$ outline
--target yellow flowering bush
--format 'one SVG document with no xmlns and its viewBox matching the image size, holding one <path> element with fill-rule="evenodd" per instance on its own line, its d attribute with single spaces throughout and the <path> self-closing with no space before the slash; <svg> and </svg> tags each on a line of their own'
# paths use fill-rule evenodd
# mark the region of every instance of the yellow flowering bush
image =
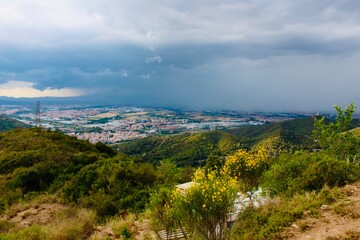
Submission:
<svg viewBox="0 0 360 240">
<path fill-rule="evenodd" d="M 251 192 L 251 195 L 258 187 L 259 177 L 269 164 L 269 154 L 266 147 L 261 147 L 255 152 L 248 152 L 244 150 L 240 150 L 227 158 L 224 166 L 220 170 L 210 171 L 202 169 L 198 169 L 194 175 L 192 184 L 182 192 L 178 188 L 172 192 L 169 198 L 158 213 L 158 217 L 168 221 L 162 225 L 167 229 L 179 229 L 191 239 L 194 239 L 200 236 L 205 239 L 212 240 L 221 240 L 226 238 L 226 225 L 231 213 L 234 211 L 234 204 L 239 188 L 245 193 Z"/>
<path fill-rule="evenodd" d="M 232 211 L 234 207 L 234 201 L 237 195 L 237 181 L 231 177 L 218 175 L 214 172 L 207 173 L 200 169 L 196 171 L 193 180 L 194 182 L 191 187 L 187 189 L 185 193 L 182 193 L 177 190 L 174 191 L 170 202 L 171 206 L 178 212 L 177 216 L 181 216 L 182 220 L 186 227 L 188 233 L 200 235 L 206 239 L 215 240 L 225 239 L 226 225 L 229 215 Z"/>
<path fill-rule="evenodd" d="M 263 145 L 255 152 L 250 152 L 241 149 L 232 155 L 228 157 L 220 173 L 224 176 L 229 176 L 234 178 L 238 181 L 241 192 L 248 194 L 250 198 L 254 192 L 258 189 L 259 184 L 259 180 L 262 174 L 270 164 L 270 157 L 267 149 Z"/>
</svg>

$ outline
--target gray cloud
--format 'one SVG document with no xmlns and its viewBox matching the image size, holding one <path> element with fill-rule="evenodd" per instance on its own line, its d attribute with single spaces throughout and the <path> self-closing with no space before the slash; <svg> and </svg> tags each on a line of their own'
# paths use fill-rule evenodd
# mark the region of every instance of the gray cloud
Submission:
<svg viewBox="0 0 360 240">
<path fill-rule="evenodd" d="M 261 0 L 257 1 L 213 0 L 199 0 L 190 2 L 155 0 L 150 2 L 142 1 L 110 0 L 106 1 L 86 0 L 58 1 L 34 0 L 31 4 L 24 0 L 16 1 L 0 1 L 0 84 L 11 80 L 35 83 L 38 90 L 70 88 L 84 89 L 88 94 L 87 100 L 129 104 L 180 106 L 191 108 L 224 108 L 268 110 L 318 110 L 329 108 L 335 103 L 344 104 L 353 100 L 358 101 L 360 69 L 360 3 L 356 0 L 333 1 L 329 0 L 305 0 L 289 1 Z"/>
<path fill-rule="evenodd" d="M 109 43 L 116 43 L 158 46 L 187 43 L 226 43 L 230 42 L 249 43 L 263 43 L 272 42 L 296 36 L 302 36 L 308 39 L 316 39 L 320 41 L 332 41 L 342 39 L 358 39 L 360 35 L 359 20 L 360 22 L 359 5 L 358 0 L 336 1 L 323 0 L 313 1 L 309 0 L 287 1 L 266 0 L 252 1 L 234 1 L 228 0 L 206 1 L 200 0 L 191 2 L 154 0 L 150 3 L 146 1 L 127 1 L 109 0 L 105 2 L 91 0 L 57 1 L 35 0 L 30 4 L 23 0 L 15 3 L 4 1 L 0 2 L 0 6 L 2 10 L 0 20 L 1 42 L 11 46 L 50 48 L 69 46 L 79 46 Z"/>
</svg>

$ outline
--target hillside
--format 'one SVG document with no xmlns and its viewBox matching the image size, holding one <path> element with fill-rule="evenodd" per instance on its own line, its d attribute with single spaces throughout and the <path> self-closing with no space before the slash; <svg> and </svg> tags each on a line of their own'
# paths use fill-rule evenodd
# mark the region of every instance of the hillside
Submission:
<svg viewBox="0 0 360 240">
<path fill-rule="evenodd" d="M 120 226 L 129 228 L 135 239 L 158 239 L 148 220 L 136 221 L 133 216 L 128 217 L 124 219 L 118 218 L 112 220 L 105 223 L 96 223 L 93 219 L 89 218 L 90 212 L 75 209 L 60 203 L 49 203 L 33 202 L 25 205 L 17 205 L 5 213 L 0 215 L 0 238 L 2 233 L 6 228 L 17 229 L 29 228 L 28 233 L 34 236 L 41 235 L 35 230 L 39 231 L 36 227 L 41 226 L 40 230 L 46 230 L 48 234 L 47 238 L 42 239 L 60 239 L 54 236 L 58 232 L 67 237 L 61 239 L 74 239 L 69 236 L 76 236 L 77 231 L 84 229 L 92 233 L 92 239 L 121 239 L 122 234 L 119 230 Z M 308 239 L 327 240 L 334 239 L 332 240 L 360 239 L 360 182 L 356 182 L 337 189 L 338 196 L 335 201 L 325 204 L 320 205 L 316 202 L 311 203 L 310 209 L 299 213 L 300 217 L 289 226 L 282 229 L 269 239 L 297 240 Z M 231 239 L 253 239 L 251 238 L 242 238 L 234 234 Z M 71 229 L 70 225 L 75 226 L 71 234 L 65 233 Z M 84 232 L 80 239 L 88 239 L 85 234 L 89 234 Z M 22 235 L 18 234 L 23 239 L 40 239 L 38 238 L 27 238 Z M 85 226 L 92 223 L 94 227 Z M 266 237 L 261 237 L 258 239 L 266 239 Z M 17 239 L 15 238 L 4 238 L 7 239 Z M 63 218 L 65 214 L 68 218 Z M 298 206 L 291 206 L 295 208 Z"/>
<path fill-rule="evenodd" d="M 21 122 L 14 119 L 9 118 L 5 116 L 1 116 L 0 114 L 0 132 L 1 132 L 17 128 L 26 128 L 30 127 L 26 124 Z"/>
<path fill-rule="evenodd" d="M 210 239 L 276 239 L 318 237 L 317 232 L 329 231 L 328 236 L 357 236 L 358 212 L 358 183 L 339 191 L 339 188 L 360 180 L 359 153 L 359 138 L 344 138 L 343 129 L 349 129 L 351 114 L 343 118 L 337 117 L 336 124 L 322 121 L 316 127 L 321 151 L 307 150 L 306 143 L 313 128 L 313 119 L 299 119 L 286 122 L 254 127 L 247 127 L 225 131 L 213 131 L 166 136 L 155 136 L 118 145 L 118 153 L 104 144 L 92 144 L 58 132 L 38 128 L 16 129 L 0 133 L 0 239 L 106 239 L 134 239 L 138 236 L 145 236 L 138 239 L 154 239 L 156 232 L 170 233 L 174 229 L 185 227 L 181 234 L 189 234 L 188 239 L 208 239 L 210 233 L 216 236 L 219 232 L 214 226 L 226 226 L 229 213 L 235 202 L 241 200 L 242 209 L 234 215 L 233 229 L 220 233 L 226 235 Z M 256 203 L 256 192 L 260 189 L 268 194 L 267 200 L 255 207 L 251 202 Z M 190 181 L 196 182 L 182 195 L 175 185 Z M 298 149 L 288 148 L 287 144 L 294 144 Z M 335 225 L 343 224 L 347 226 L 339 229 Z M 196 169 L 188 166 L 205 166 Z"/>
<path fill-rule="evenodd" d="M 313 129 L 314 122 L 314 118 L 307 118 L 303 119 L 296 119 L 282 122 L 278 123 L 267 124 L 259 126 L 245 126 L 240 128 L 228 130 L 228 132 L 237 136 L 248 138 L 250 140 L 250 144 L 253 144 L 266 138 L 276 136 L 280 136 L 285 142 L 290 143 L 295 145 L 302 144 L 306 144 Z"/>
<path fill-rule="evenodd" d="M 102 145 L 93 145 L 86 141 L 81 141 L 58 132 L 45 131 L 41 129 L 32 128 L 30 129 L 17 129 L 5 132 L 0 134 L 0 196 L 0 200 L 9 204 L 24 194 L 33 191 L 40 192 L 50 190 L 55 191 L 64 184 L 75 173 L 85 166 L 98 160 L 102 157 L 109 157 L 109 155 L 113 155 L 112 150 Z"/>
<path fill-rule="evenodd" d="M 12 173 L 16 168 L 23 167 L 32 167 L 39 163 L 50 165 L 52 164 L 61 165 L 74 163 L 76 158 L 80 157 L 81 154 L 89 155 L 93 154 L 100 158 L 100 153 L 111 153 L 111 149 L 107 148 L 102 149 L 102 145 L 93 145 L 86 141 L 82 141 L 59 132 L 49 131 L 36 128 L 29 129 L 17 129 L 5 132 L 0 134 L 0 149 L 1 153 L 0 160 L 0 173 L 5 174 Z"/>
<path fill-rule="evenodd" d="M 260 126 L 247 126 L 235 129 L 231 129 L 226 131 L 214 131 L 199 133 L 185 134 L 169 136 L 153 136 L 125 143 L 115 146 L 117 150 L 140 160 L 156 164 L 165 159 L 169 159 L 181 166 L 189 165 L 194 166 L 204 165 L 206 159 L 210 156 L 224 156 L 239 148 L 250 148 L 257 143 L 268 138 L 278 136 L 285 142 L 295 145 L 306 145 L 313 129 L 314 118 L 309 118 L 305 119 L 297 119 L 279 123 L 268 124 Z"/>
<path fill-rule="evenodd" d="M 30 194 L 60 194 L 64 200 L 96 209 L 100 215 L 114 214 L 121 209 L 131 209 L 135 211 L 139 211 L 144 208 L 152 185 L 157 181 L 155 170 L 150 164 L 134 163 L 132 159 L 123 154 L 117 154 L 110 148 L 100 143 L 94 145 L 86 141 L 79 140 L 59 132 L 50 131 L 34 128 L 29 129 L 17 129 L 5 132 L 0 134 L 0 212 Z"/>
<path fill-rule="evenodd" d="M 349 131 L 351 132 L 351 133 L 358 137 L 360 137 L 360 127 L 356 127 L 358 128 L 355 128 Z"/>
<path fill-rule="evenodd" d="M 245 140 L 232 134 L 221 131 L 213 131 L 208 132 L 189 134 L 183 134 L 171 136 L 153 136 L 142 139 L 135 140 L 131 142 L 121 144 L 116 146 L 119 151 L 132 156 L 142 161 L 158 164 L 162 160 L 167 159 L 175 162 L 180 166 L 185 166 L 189 165 L 194 166 L 202 165 L 207 158 L 211 155 L 223 156 L 237 149 L 241 146 L 245 146 Z"/>
</svg>

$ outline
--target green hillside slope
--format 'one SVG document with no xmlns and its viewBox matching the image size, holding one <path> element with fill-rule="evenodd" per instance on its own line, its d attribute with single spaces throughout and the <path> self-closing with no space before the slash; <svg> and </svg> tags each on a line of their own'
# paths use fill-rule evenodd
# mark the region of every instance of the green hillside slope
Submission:
<svg viewBox="0 0 360 240">
<path fill-rule="evenodd" d="M 260 126 L 247 126 L 235 129 L 224 131 L 214 131 L 199 133 L 175 135 L 171 136 L 153 136 L 121 144 L 116 146 L 117 150 L 126 154 L 131 155 L 143 161 L 158 164 L 161 160 L 168 159 L 174 161 L 181 166 L 189 165 L 196 166 L 204 164 L 204 161 L 211 155 L 223 156 L 230 153 L 235 150 L 241 148 L 250 148 L 261 141 L 275 136 L 279 137 L 286 142 L 295 145 L 305 145 L 309 139 L 313 128 L 314 118 L 308 118 L 306 119 L 299 119 L 278 123 L 268 124 Z"/>
<path fill-rule="evenodd" d="M 46 192 L 44 191 L 56 192 L 82 168 L 103 158 L 108 158 L 115 154 L 111 149 L 102 144 L 94 145 L 86 141 L 81 141 L 58 132 L 47 131 L 37 128 L 29 129 L 17 129 L 0 133 L 0 210 L 2 205 L 10 205 L 22 197 L 29 192 Z"/>
<path fill-rule="evenodd" d="M 85 166 L 98 160 L 102 157 L 108 157 L 112 154 L 112 150 L 106 147 L 98 145 L 93 145 L 86 141 L 80 141 L 73 137 L 68 136 L 58 132 L 53 132 L 35 128 L 29 129 L 17 129 L 5 132 L 0 134 L 0 174 L 7 178 L 0 178 L 0 184 L 13 187 L 8 189 L 14 189 L 19 188 L 21 193 L 25 193 L 31 191 L 40 191 L 47 190 L 57 184 L 61 184 L 73 174 Z M 62 179 L 59 179 L 60 175 Z"/>
<path fill-rule="evenodd" d="M 245 137 L 249 139 L 251 145 L 252 145 L 264 139 L 269 137 L 278 136 L 286 142 L 295 145 L 301 145 L 306 144 L 313 129 L 314 122 L 314 118 L 306 118 L 304 119 L 296 119 L 288 121 L 277 123 L 268 124 L 259 126 L 247 126 L 240 128 L 228 130 L 228 132 L 237 136 Z"/>
<path fill-rule="evenodd" d="M 1 116 L 0 114 L 0 132 L 1 132 L 17 128 L 27 128 L 30 126 L 26 124 L 16 120 L 7 117 L 5 116 Z"/>
<path fill-rule="evenodd" d="M 203 161 L 207 159 L 208 156 L 212 154 L 219 155 L 224 155 L 244 145 L 245 140 L 232 134 L 221 131 L 212 131 L 208 132 L 189 134 L 184 134 L 172 136 L 152 136 L 144 139 L 140 139 L 130 142 L 118 145 L 117 148 L 119 151 L 129 155 L 132 155 L 141 160 L 152 163 L 158 163 L 162 160 L 167 159 L 174 161 L 181 166 L 191 165 L 194 166 L 201 165 Z"/>
<path fill-rule="evenodd" d="M 94 209 L 100 217 L 117 214 L 120 210 L 143 211 L 149 198 L 150 194 L 157 185 L 172 183 L 164 170 L 159 175 L 154 166 L 148 163 L 137 162 L 125 154 L 117 154 L 109 147 L 101 143 L 94 144 L 68 136 L 62 133 L 36 128 L 17 129 L 0 133 L 0 213 L 9 208 L 15 203 L 22 201 L 26 201 L 30 198 L 42 195 L 53 195 L 66 202 L 74 203 L 78 206 Z M 176 182 L 183 176 L 180 168 L 173 172 L 171 168 L 171 179 Z"/>
</svg>

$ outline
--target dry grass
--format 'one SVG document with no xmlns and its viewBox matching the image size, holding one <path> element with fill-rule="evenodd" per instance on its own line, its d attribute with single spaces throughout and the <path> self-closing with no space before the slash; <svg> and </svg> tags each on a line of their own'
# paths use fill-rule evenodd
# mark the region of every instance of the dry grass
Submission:
<svg viewBox="0 0 360 240">
<path fill-rule="evenodd" d="M 92 211 L 84 209 L 80 209 L 70 208 L 58 213 L 55 218 L 56 220 L 50 224 L 49 224 L 44 227 L 47 237 L 47 239 L 52 240 L 69 240 L 84 239 L 89 237 L 92 233 L 94 231 L 97 220 L 96 218 L 96 214 Z"/>
<path fill-rule="evenodd" d="M 349 131 L 355 135 L 355 136 L 360 137 L 360 127 L 356 128 L 353 129 Z"/>
<path fill-rule="evenodd" d="M 154 231 L 152 231 L 149 221 L 142 215 L 135 215 L 131 214 L 124 218 L 115 217 L 108 220 L 104 225 L 98 226 L 97 219 L 95 212 L 90 210 L 71 207 L 57 203 L 48 203 L 54 201 L 51 199 L 43 199 L 28 203 L 15 205 L 7 211 L 7 217 L 0 221 L 0 240 L 66 240 L 89 239 L 93 240 L 116 239 L 137 239 L 146 240 L 157 239 Z"/>
<path fill-rule="evenodd" d="M 340 202 L 333 205 L 333 210 L 338 214 L 341 216 L 349 216 L 354 219 L 360 218 L 360 214 L 355 211 L 357 209 L 353 207 L 351 202 Z"/>
<path fill-rule="evenodd" d="M 0 240 L 68 240 L 87 239 L 93 232 L 97 223 L 96 214 L 92 211 L 84 209 L 66 208 L 55 213 L 51 222 L 47 224 L 43 225 L 38 225 L 36 224 L 25 228 L 21 230 L 12 231 L 0 236 Z"/>
<path fill-rule="evenodd" d="M 360 232 L 358 231 L 349 231 L 345 233 L 345 235 L 334 237 L 327 237 L 326 240 L 360 240 Z"/>
<path fill-rule="evenodd" d="M 28 203 L 24 204 L 23 203 L 19 203 L 12 206 L 12 207 L 5 212 L 5 216 L 6 215 L 8 219 L 14 218 L 18 213 L 26 210 L 30 208 L 32 206 Z"/>
<path fill-rule="evenodd" d="M 0 220 L 0 234 L 9 232 L 9 231 L 15 227 L 15 224 L 7 220 Z"/>
<path fill-rule="evenodd" d="M 115 239 L 129 239 L 148 240 L 157 239 L 155 232 L 151 230 L 150 223 L 146 220 L 141 219 L 142 216 L 136 216 L 130 213 L 125 219 L 119 218 L 115 218 L 109 219 L 105 225 L 97 227 L 97 229 L 94 234 L 90 238 L 90 240 Z"/>
</svg>

